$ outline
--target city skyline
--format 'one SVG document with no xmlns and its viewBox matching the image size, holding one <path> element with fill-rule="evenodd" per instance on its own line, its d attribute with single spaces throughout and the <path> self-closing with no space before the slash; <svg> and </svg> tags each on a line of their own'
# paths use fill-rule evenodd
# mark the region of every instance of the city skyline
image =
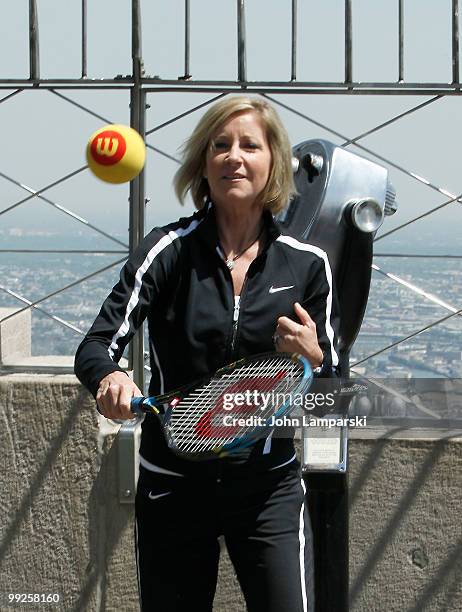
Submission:
<svg viewBox="0 0 462 612">
<path fill-rule="evenodd" d="M 398 196 L 398 213 L 386 220 L 378 236 L 450 200 L 450 194 L 459 194 L 459 141 L 462 134 L 458 96 L 377 96 L 319 95 L 312 92 L 308 95 L 272 95 L 294 145 L 308 138 L 324 138 L 340 145 L 361 135 L 359 143 L 371 152 L 349 145 L 349 149 L 387 167 Z M 85 164 L 84 151 L 88 136 L 106 121 L 129 123 L 129 91 L 94 90 L 20 91 L 4 90 L 0 107 L 0 126 L 5 144 L 0 152 L 1 211 Z M 182 208 L 175 199 L 171 185 L 180 147 L 205 108 L 156 129 L 192 107 L 210 101 L 212 93 L 148 93 L 147 123 L 149 148 L 146 169 L 146 230 L 192 213 L 191 201 Z M 32 248 L 37 238 L 41 248 L 65 248 L 69 236 L 78 238 L 78 248 L 109 250 L 124 248 L 38 198 L 32 198 L 0 217 L 0 237 L 4 248 Z M 447 7 L 428 1 L 406 1 L 405 74 L 407 80 L 451 82 L 451 26 Z M 298 80 L 342 80 L 344 76 L 344 38 L 343 3 L 318 3 L 314 12 L 307 2 L 299 2 Z M 353 63 L 355 81 L 396 81 L 398 64 L 397 27 L 397 5 L 359 0 L 354 3 Z M 194 79 L 236 79 L 235 2 L 219 3 L 205 0 L 191 3 L 191 72 Z M 287 80 L 290 76 L 290 1 L 269 3 L 258 0 L 246 6 L 248 79 Z M 128 185 L 115 186 L 102 183 L 85 170 L 43 194 L 50 200 L 121 240 L 128 244 Z M 88 75 L 92 78 L 131 74 L 130 4 L 102 1 L 88 5 Z M 53 6 L 38 2 L 41 72 L 43 78 L 80 77 L 80 1 Z M 142 47 L 146 74 L 176 80 L 183 70 L 183 2 L 142 3 L 143 30 Z M 461 255 L 462 206 L 454 202 L 376 243 L 375 252 L 444 255 Z M 0 41 L 0 78 L 29 78 L 27 7 L 12 3 L 2 10 L 3 23 L 8 25 Z M 458 260 L 421 260 L 420 268 L 439 265 L 442 276 L 450 264 L 454 276 L 448 282 L 449 290 L 458 286 Z M 111 14 L 112 53 L 105 53 L 106 43 L 98 24 L 106 24 L 105 15 Z M 403 263 L 398 259 L 377 260 L 388 272 L 400 273 Z M 458 297 L 442 286 L 430 287 L 441 299 L 458 303 Z M 23 256 L 23 266 L 33 269 L 42 255 Z M 59 262 L 72 268 L 72 257 L 64 255 Z M 72 270 L 62 269 L 55 277 L 73 276 Z M 35 291 L 31 286 L 22 288 L 29 300 Z M 264 10 L 266 27 L 264 33 L 259 25 Z M 6 269 L 20 257 L 11 255 Z M 401 113 L 407 114 L 405 120 L 393 121 Z M 429 291 L 424 274 L 419 281 Z M 374 293 L 368 313 L 375 309 Z M 200 18 L 207 11 L 207 24 Z M 406 323 L 397 318 L 403 331 Z"/>
</svg>

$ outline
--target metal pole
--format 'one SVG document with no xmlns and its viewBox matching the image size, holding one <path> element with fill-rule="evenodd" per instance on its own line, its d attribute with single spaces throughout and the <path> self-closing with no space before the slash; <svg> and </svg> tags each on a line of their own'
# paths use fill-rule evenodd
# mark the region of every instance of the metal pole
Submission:
<svg viewBox="0 0 462 612">
<path fill-rule="evenodd" d="M 348 487 L 346 474 L 334 473 L 308 473 L 304 474 L 308 492 L 307 499 L 313 532 L 315 599 L 315 612 L 349 612 L 348 598 L 349 566 L 348 537 Z"/>
<path fill-rule="evenodd" d="M 185 62 L 184 75 L 181 79 L 187 80 L 191 78 L 190 69 L 190 0 L 185 0 Z"/>
<path fill-rule="evenodd" d="M 30 79 L 34 80 L 38 80 L 40 77 L 39 50 L 39 41 L 38 18 L 36 0 L 29 0 L 29 48 L 30 70 Z"/>
<path fill-rule="evenodd" d="M 237 0 L 237 33 L 238 39 L 237 43 L 238 49 L 238 82 L 247 82 L 246 67 L 246 51 L 245 28 L 245 0 Z"/>
<path fill-rule="evenodd" d="M 292 0 L 292 45 L 291 68 L 291 81 L 296 81 L 296 64 L 297 56 L 296 58 L 297 48 L 297 0 Z"/>
<path fill-rule="evenodd" d="M 452 0 L 452 67 L 453 83 L 459 83 L 459 7 L 458 0 Z"/>
<path fill-rule="evenodd" d="M 351 0 L 345 0 L 345 83 L 352 83 L 353 78 L 352 61 L 352 9 Z"/>
<path fill-rule="evenodd" d="M 82 68 L 82 78 L 87 78 L 87 0 L 82 0 L 82 24 L 81 33 L 82 37 L 81 44 Z"/>
<path fill-rule="evenodd" d="M 399 0 L 399 8 L 398 6 L 399 14 L 399 71 L 398 82 L 404 82 L 404 0 Z"/>
<path fill-rule="evenodd" d="M 141 23 L 140 0 L 132 0 L 132 52 L 133 84 L 130 95 L 130 125 L 139 132 L 144 140 L 145 134 L 146 93 L 142 90 L 142 83 L 143 63 L 141 53 Z M 130 254 L 136 248 L 144 236 L 145 206 L 145 193 L 144 170 L 130 183 L 130 193 L 129 197 L 130 207 L 129 242 Z M 129 369 L 133 369 L 133 380 L 142 391 L 144 387 L 144 349 L 143 328 L 140 328 L 133 338 L 129 352 Z"/>
</svg>

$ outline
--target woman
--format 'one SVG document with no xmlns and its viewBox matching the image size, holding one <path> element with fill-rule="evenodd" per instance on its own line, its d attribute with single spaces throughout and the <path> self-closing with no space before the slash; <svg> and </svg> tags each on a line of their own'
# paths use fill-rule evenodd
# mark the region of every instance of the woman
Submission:
<svg viewBox="0 0 462 612">
<path fill-rule="evenodd" d="M 337 364 L 335 303 L 328 260 L 323 250 L 281 234 L 271 215 L 284 209 L 294 190 L 289 139 L 274 109 L 266 101 L 244 97 L 225 98 L 207 111 L 184 147 L 184 161 L 175 178 L 176 192 L 181 202 L 189 190 L 199 212 L 165 227 L 152 230 L 122 269 L 120 278 L 76 354 L 76 374 L 95 396 L 100 410 L 107 418 L 131 419 L 130 399 L 142 393 L 117 364 L 130 338 L 144 319 L 148 318 L 152 375 L 149 394 L 156 394 L 178 387 L 203 376 L 240 357 L 273 350 L 302 353 L 322 375 L 330 375 Z M 211 611 L 216 582 L 219 552 L 218 537 L 223 534 L 250 612 L 302 612 L 312 609 L 310 543 L 310 526 L 304 502 L 304 491 L 292 439 L 270 437 L 227 459 L 193 463 L 174 455 L 167 447 L 156 418 L 147 416 L 143 422 L 136 510 L 137 562 L 142 609 L 166 612 L 185 610 Z"/>
</svg>

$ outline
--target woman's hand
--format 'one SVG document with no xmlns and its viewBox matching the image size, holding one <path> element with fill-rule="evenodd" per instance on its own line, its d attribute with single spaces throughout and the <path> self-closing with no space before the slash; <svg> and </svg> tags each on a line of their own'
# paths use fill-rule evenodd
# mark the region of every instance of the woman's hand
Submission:
<svg viewBox="0 0 462 612">
<path fill-rule="evenodd" d="M 104 377 L 100 382 L 96 396 L 96 400 L 101 414 L 109 419 L 132 419 L 136 417 L 130 409 L 131 398 L 143 395 L 135 383 L 124 373 L 119 371 L 115 371 Z"/>
<path fill-rule="evenodd" d="M 323 354 L 318 342 L 315 323 L 311 318 L 306 310 L 297 302 L 294 305 L 294 310 L 300 321 L 300 324 L 285 316 L 279 318 L 277 322 L 277 326 L 273 337 L 276 349 L 278 352 L 298 353 L 307 358 L 313 368 L 321 366 L 323 361 Z"/>
</svg>

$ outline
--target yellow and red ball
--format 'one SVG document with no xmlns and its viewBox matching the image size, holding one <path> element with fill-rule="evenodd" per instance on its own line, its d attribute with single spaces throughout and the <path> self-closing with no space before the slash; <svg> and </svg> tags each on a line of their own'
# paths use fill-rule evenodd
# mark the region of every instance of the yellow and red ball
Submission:
<svg viewBox="0 0 462 612">
<path fill-rule="evenodd" d="M 102 127 L 92 134 L 88 142 L 86 150 L 87 163 L 92 172 L 100 179 L 106 182 L 117 184 L 127 182 L 135 178 L 143 168 L 146 156 L 146 149 L 143 139 L 137 131 L 130 127 L 117 124 L 113 124 Z"/>
</svg>

